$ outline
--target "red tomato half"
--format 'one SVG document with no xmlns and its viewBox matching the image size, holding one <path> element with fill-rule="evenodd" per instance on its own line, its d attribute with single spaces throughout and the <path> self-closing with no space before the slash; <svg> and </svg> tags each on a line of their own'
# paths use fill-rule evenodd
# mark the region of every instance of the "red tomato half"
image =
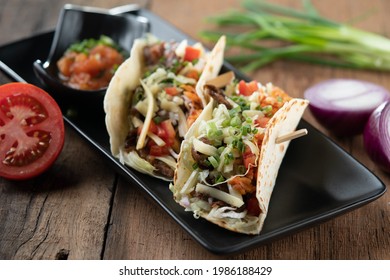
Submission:
<svg viewBox="0 0 390 280">
<path fill-rule="evenodd" d="M 53 98 L 43 90 L 33 85 L 24 83 L 8 83 L 0 86 L 0 176 L 8 179 L 21 180 L 31 178 L 40 174 L 52 165 L 62 150 L 64 142 L 64 124 L 61 110 Z"/>
</svg>

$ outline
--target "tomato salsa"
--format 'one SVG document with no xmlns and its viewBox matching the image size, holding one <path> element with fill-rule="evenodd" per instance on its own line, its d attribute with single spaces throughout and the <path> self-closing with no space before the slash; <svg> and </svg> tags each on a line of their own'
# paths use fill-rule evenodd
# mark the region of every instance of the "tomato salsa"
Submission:
<svg viewBox="0 0 390 280">
<path fill-rule="evenodd" d="M 57 64 L 59 71 L 59 77 L 63 83 L 73 88 L 84 90 L 95 90 L 106 87 L 109 83 L 119 65 L 124 61 L 125 57 L 120 51 L 112 39 L 106 36 L 101 36 L 98 40 L 94 39 L 87 39 L 71 45 L 66 51 L 62 57 L 58 60 Z"/>
</svg>

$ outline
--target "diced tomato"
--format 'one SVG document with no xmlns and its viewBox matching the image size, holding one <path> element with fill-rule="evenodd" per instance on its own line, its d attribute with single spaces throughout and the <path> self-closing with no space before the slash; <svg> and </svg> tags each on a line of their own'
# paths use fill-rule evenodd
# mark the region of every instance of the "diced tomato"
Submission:
<svg viewBox="0 0 390 280">
<path fill-rule="evenodd" d="M 259 89 L 257 81 L 252 81 L 248 83 L 247 83 L 243 80 L 241 80 L 238 85 L 239 94 L 246 96 L 250 96 L 251 94 Z"/>
<path fill-rule="evenodd" d="M 200 104 L 201 104 L 202 101 L 201 100 L 199 96 L 193 91 L 190 91 L 186 90 L 182 93 L 192 101 L 193 105 Z"/>
<path fill-rule="evenodd" d="M 199 80 L 200 75 L 198 71 L 194 69 L 193 69 L 189 71 L 185 74 L 186 77 L 191 78 L 197 80 Z"/>
<path fill-rule="evenodd" d="M 265 117 L 261 117 L 254 120 L 254 122 L 255 126 L 258 127 L 265 128 L 270 119 L 271 118 Z"/>
<path fill-rule="evenodd" d="M 171 120 L 166 120 L 157 125 L 154 121 L 151 121 L 149 129 L 149 131 L 155 134 L 159 137 L 165 142 L 167 147 L 171 147 L 175 142 L 176 133 L 174 128 L 171 122 Z M 143 126 L 139 126 L 137 129 L 137 134 L 140 135 L 142 130 Z"/>
<path fill-rule="evenodd" d="M 92 56 L 88 57 L 83 53 L 77 55 L 75 63 L 73 66 L 73 73 L 77 74 L 86 73 L 90 74 L 91 76 L 95 76 L 99 74 L 104 68 L 105 66 L 102 60 L 99 59 L 98 56 Z"/>
<path fill-rule="evenodd" d="M 192 62 L 193 60 L 198 59 L 199 59 L 201 52 L 201 50 L 193 47 L 191 46 L 187 46 L 185 50 L 184 59 L 186 61 Z"/>
<path fill-rule="evenodd" d="M 259 147 L 261 146 L 264 139 L 264 133 L 259 133 L 255 135 L 255 138 L 257 143 Z"/>
<path fill-rule="evenodd" d="M 232 178 L 231 178 L 228 183 L 237 191 L 241 194 L 243 195 L 254 192 L 256 189 L 256 187 L 252 184 L 252 180 L 250 178 L 243 176 L 236 176 Z"/>
<path fill-rule="evenodd" d="M 250 150 L 249 146 L 246 146 L 243 155 L 243 162 L 246 169 L 248 169 L 250 165 L 251 166 L 255 166 L 256 164 L 256 155 L 252 153 L 251 148 Z"/>
<path fill-rule="evenodd" d="M 162 131 L 160 135 L 158 133 L 157 135 L 164 140 L 164 141 L 169 147 L 173 145 L 175 140 L 176 134 L 175 130 L 171 122 L 171 120 L 166 120 L 162 122 L 161 123 L 159 126 L 160 127 Z"/>
<path fill-rule="evenodd" d="M 199 116 L 202 111 L 202 109 L 199 109 L 191 108 L 189 114 L 188 118 L 187 119 L 187 124 L 189 128 L 196 120 Z"/>
<path fill-rule="evenodd" d="M 62 57 L 57 63 L 57 65 L 61 74 L 67 77 L 70 77 L 72 74 L 72 66 L 75 60 L 75 58 L 77 54 L 73 52 L 74 53 L 70 53 L 67 55 Z"/>
<path fill-rule="evenodd" d="M 149 154 L 152 156 L 164 156 L 169 154 L 169 147 L 167 146 L 158 146 L 154 141 L 150 141 L 150 143 L 153 143 L 150 145 L 150 149 Z"/>
<path fill-rule="evenodd" d="M 171 96 L 175 96 L 179 94 L 179 90 L 175 87 L 166 87 L 165 90 L 166 93 Z"/>
<path fill-rule="evenodd" d="M 101 88 L 107 86 L 113 75 L 116 67 L 120 65 L 124 61 L 124 57 L 115 49 L 108 46 L 100 45 L 96 45 L 88 54 L 84 53 L 79 53 L 71 51 L 66 52 L 63 57 L 58 60 L 57 65 L 61 73 L 60 77 L 64 76 L 68 77 L 62 81 L 72 87 L 85 90 L 92 90 Z"/>
<path fill-rule="evenodd" d="M 259 216 L 261 211 L 259 206 L 259 202 L 258 201 L 254 194 L 252 196 L 247 199 L 246 203 L 246 207 L 248 215 L 257 216 Z"/>
</svg>

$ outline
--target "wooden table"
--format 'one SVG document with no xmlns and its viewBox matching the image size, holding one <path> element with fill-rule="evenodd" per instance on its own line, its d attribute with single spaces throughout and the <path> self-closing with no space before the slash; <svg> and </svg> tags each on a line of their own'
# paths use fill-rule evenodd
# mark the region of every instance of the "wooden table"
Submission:
<svg viewBox="0 0 390 280">
<path fill-rule="evenodd" d="M 218 259 L 226 257 L 211 254 L 197 243 L 172 219 L 141 192 L 115 173 L 106 160 L 70 127 L 66 127 L 65 146 L 59 158 L 51 169 L 41 176 L 25 182 L 11 182 L 0 178 L 0 259 Z M 227 257 L 234 259 L 390 259 L 390 193 L 388 192 L 379 199 L 356 210 L 241 254 Z M 0 45 L 54 29 L 60 9 L 68 1 L 34 0 L 19 1 L 0 0 Z M 344 70 L 290 62 L 277 62 L 256 72 L 252 77 L 262 82 L 270 81 L 286 89 L 294 96 L 302 96 L 304 89 L 319 81 L 333 77 L 357 78 L 374 82 L 390 89 L 390 74 L 365 71 Z M 182 1 L 164 0 L 155 0 L 150 3 L 151 10 L 192 37 L 200 40 L 198 32 L 209 26 L 203 18 L 239 6 L 239 1 L 213 0 L 186 0 Z M 341 22 L 364 14 L 372 8 L 376 13 L 358 22 L 358 27 L 390 36 L 390 24 L 387 14 L 390 9 L 390 2 L 381 0 L 336 0 L 320 1 L 312 1 L 325 16 Z M 377 168 L 364 151 L 361 136 L 341 140 L 330 135 L 344 149 L 374 172 L 386 185 L 390 186 L 390 176 Z M 94 6 L 109 8 L 129 3 L 125 0 L 73 0 L 74 4 Z M 304 118 L 324 133 L 328 134 L 307 111 Z M 299 7 L 300 1 L 274 0 L 273 2 Z"/>
</svg>

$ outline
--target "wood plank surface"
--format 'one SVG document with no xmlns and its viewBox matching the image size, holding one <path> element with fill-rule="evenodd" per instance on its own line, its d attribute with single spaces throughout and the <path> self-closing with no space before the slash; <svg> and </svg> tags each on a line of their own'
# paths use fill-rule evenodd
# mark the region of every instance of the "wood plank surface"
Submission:
<svg viewBox="0 0 390 280">
<path fill-rule="evenodd" d="M 175 222 L 143 193 L 115 173 L 103 157 L 80 136 L 67 125 L 65 145 L 60 157 L 49 171 L 34 179 L 23 182 L 11 182 L 0 178 L 0 259 L 217 259 L 372 259 L 377 260 L 390 259 L 390 193 L 388 192 L 376 201 L 346 214 L 240 254 L 232 256 L 220 256 L 212 254 L 197 243 Z M 263 83 L 270 81 L 283 88 L 293 96 L 302 97 L 305 89 L 322 80 L 339 77 L 360 79 L 374 82 L 390 89 L 390 74 L 371 71 L 358 71 L 325 67 L 293 62 L 280 61 L 265 67 L 250 76 Z M 0 0 L 0 45 L 54 29 L 62 6 L 70 1 L 32 0 Z M 206 17 L 238 7 L 241 1 L 225 0 L 185 0 L 181 1 L 165 0 L 146 1 L 152 11 L 193 38 L 200 40 L 199 31 L 214 27 L 205 21 Z M 339 21 L 347 21 L 368 14 L 355 26 L 390 37 L 390 23 L 388 19 L 390 0 L 330 0 L 326 1 L 312 0 L 314 4 L 324 16 Z M 345 139 L 340 139 L 331 134 L 318 124 L 309 111 L 305 112 L 304 118 L 339 144 L 344 149 L 376 174 L 386 185 L 390 186 L 390 175 L 378 169 L 365 153 L 361 136 Z M 73 0 L 74 4 L 110 8 L 130 3 L 125 0 Z M 300 1 L 289 0 L 275 0 L 271 2 L 300 7 Z M 0 84 L 10 81 L 4 76 L 0 75 Z"/>
</svg>

